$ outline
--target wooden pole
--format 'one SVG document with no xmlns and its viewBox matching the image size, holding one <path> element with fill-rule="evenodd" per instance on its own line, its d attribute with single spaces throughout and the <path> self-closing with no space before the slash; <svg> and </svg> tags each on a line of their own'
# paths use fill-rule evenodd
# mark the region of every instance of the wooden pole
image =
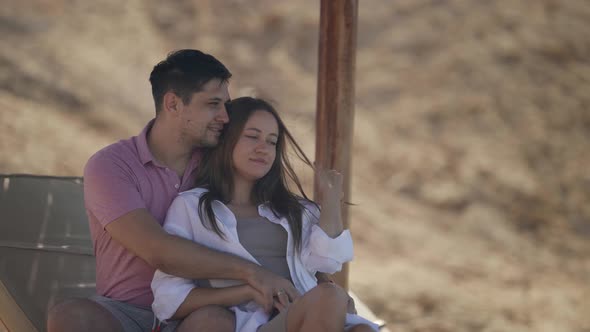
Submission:
<svg viewBox="0 0 590 332">
<path fill-rule="evenodd" d="M 356 43 L 357 32 L 358 0 L 321 0 L 320 19 L 319 54 L 316 129 L 316 164 L 320 167 L 337 170 L 342 173 L 344 182 L 344 200 L 351 202 L 350 192 L 351 155 L 354 115 Z M 348 263 L 335 276 L 336 282 L 344 288 L 348 290 Z M 345 229 L 349 228 L 349 222 L 348 205 L 343 205 L 342 214 Z M 317 198 L 317 182 L 314 187 L 314 193 Z"/>
</svg>

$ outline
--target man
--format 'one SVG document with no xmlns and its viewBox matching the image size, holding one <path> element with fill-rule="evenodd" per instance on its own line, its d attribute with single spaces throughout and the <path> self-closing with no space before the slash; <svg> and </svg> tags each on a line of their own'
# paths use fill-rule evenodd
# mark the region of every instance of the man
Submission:
<svg viewBox="0 0 590 332">
<path fill-rule="evenodd" d="M 96 286 L 98 295 L 89 299 L 75 299 L 59 304 L 50 311 L 48 319 L 48 331 L 149 331 L 154 321 L 150 306 L 153 299 L 150 284 L 155 268 L 170 274 L 195 279 L 217 278 L 242 280 L 257 289 L 266 301 L 263 305 L 268 309 L 272 308 L 274 294 L 284 290 L 292 300 L 298 297 L 296 289 L 286 280 L 239 258 L 211 250 L 186 240 L 167 234 L 161 227 L 170 204 L 178 193 L 191 188 L 202 148 L 213 147 L 218 143 L 222 129 L 229 119 L 224 104 L 229 101 L 228 82 L 231 74 L 224 65 L 212 56 L 196 50 L 181 50 L 172 53 L 163 61 L 155 66 L 150 76 L 156 111 L 156 116 L 139 135 L 110 145 L 93 155 L 85 166 L 85 201 L 95 253 L 97 271 Z M 183 320 L 176 331 L 234 331 L 234 314 L 222 307 L 211 306 L 197 310 Z M 169 324 L 163 331 L 172 331 L 176 326 Z"/>
</svg>

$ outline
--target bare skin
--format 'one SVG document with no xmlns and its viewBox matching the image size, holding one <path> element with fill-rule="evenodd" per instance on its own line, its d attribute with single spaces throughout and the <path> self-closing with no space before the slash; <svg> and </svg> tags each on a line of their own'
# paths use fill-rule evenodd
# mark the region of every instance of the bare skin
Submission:
<svg viewBox="0 0 590 332">
<path fill-rule="evenodd" d="M 190 332 L 199 331 L 222 332 L 227 332 L 234 331 L 235 321 L 234 313 L 223 307 L 217 306 L 206 306 L 193 312 L 183 320 L 176 330 L 176 332 Z"/>
<path fill-rule="evenodd" d="M 274 141 L 278 131 L 276 120 L 267 112 L 261 111 L 254 113 L 244 126 L 243 132 L 232 153 L 234 170 L 234 188 L 231 201 L 226 205 L 238 219 L 247 217 L 258 216 L 257 205 L 251 201 L 251 191 L 256 181 L 267 173 L 276 156 Z M 275 293 L 275 300 L 273 306 L 282 312 L 288 309 L 288 321 L 289 331 L 343 331 L 346 312 L 355 312 L 354 303 L 344 290 L 332 283 L 324 282 L 298 299 L 292 298 L 288 292 L 281 290 Z M 322 208 L 319 225 L 331 238 L 341 234 L 343 230 L 340 214 L 340 201 L 342 193 L 342 177 L 338 172 L 321 170 L 316 173 L 316 178 L 320 186 L 320 201 Z M 233 305 L 253 300 L 261 304 L 255 293 L 248 294 L 248 286 L 243 285 L 221 289 L 193 289 L 178 309 L 174 317 L 183 317 L 193 310 L 210 304 Z M 330 281 L 326 275 L 319 275 L 325 281 Z M 363 331 L 363 327 L 359 326 L 357 331 Z"/>
<path fill-rule="evenodd" d="M 288 308 L 287 321 L 287 331 L 292 332 L 314 331 L 341 332 L 344 330 L 345 315 L 347 311 L 348 303 L 348 295 L 343 289 L 336 285 L 328 283 L 324 283 L 317 286 L 292 303 Z M 363 332 L 373 331 L 371 327 L 363 324 L 352 326 L 350 331 Z"/>
<path fill-rule="evenodd" d="M 315 174 L 315 178 L 319 189 L 319 203 L 322 207 L 322 211 L 319 220 L 319 225 L 329 237 L 335 238 L 343 232 L 343 226 L 341 214 L 341 200 L 343 196 L 342 185 L 342 175 L 338 172 L 334 170 L 318 169 Z"/>
<path fill-rule="evenodd" d="M 272 143 L 277 134 L 276 120 L 268 113 L 259 111 L 254 113 L 244 126 L 243 138 L 238 141 L 233 151 L 234 179 L 234 190 L 231 202 L 227 205 L 238 218 L 257 215 L 256 206 L 250 200 L 252 188 L 259 177 L 265 176 L 265 172 L 258 174 L 267 165 L 272 164 L 275 158 L 276 148 Z M 287 324 L 289 332 L 304 331 L 336 331 L 340 332 L 344 330 L 345 316 L 348 310 L 355 311 L 348 295 L 343 289 L 333 283 L 322 283 L 306 293 L 301 297 L 297 299 L 290 298 L 287 292 L 280 292 L 276 294 L 274 306 L 281 312 L 288 309 Z M 335 238 L 344 231 L 341 216 L 342 180 L 342 175 L 334 170 L 316 170 L 316 180 L 320 189 L 320 203 L 322 210 L 319 221 L 319 225 L 329 237 Z M 251 166 L 250 160 L 259 160 L 263 162 L 260 166 Z M 354 327 L 361 332 L 366 326 Z"/>
<path fill-rule="evenodd" d="M 55 306 L 51 309 L 48 315 L 47 328 L 48 331 L 77 331 L 116 332 L 123 332 L 123 329 L 119 322 L 111 315 L 109 311 L 97 303 L 88 299 L 70 299 Z"/>
<path fill-rule="evenodd" d="M 216 278 L 241 280 L 250 285 L 260 293 L 259 300 L 264 308 L 271 308 L 274 302 L 273 296 L 279 289 L 283 289 L 294 299 L 300 295 L 289 281 L 263 269 L 259 266 L 236 257 L 211 250 L 190 241 L 184 240 L 166 233 L 152 215 L 145 209 L 137 209 L 126 214 L 108 224 L 105 229 L 113 239 L 155 268 L 170 274 L 192 279 Z M 158 115 L 148 137 L 148 145 L 155 158 L 162 164 L 174 170 L 182 177 L 194 149 L 203 146 L 212 146 L 218 143 L 220 130 L 229 119 L 224 105 L 229 99 L 227 83 L 215 79 L 205 84 L 202 91 L 194 93 L 189 103 L 185 105 L 180 97 L 172 92 L 166 93 Z M 48 313 L 48 332 L 84 331 L 120 331 L 119 323 L 101 306 L 89 300 L 73 300 L 59 304 Z M 75 310 L 78 314 L 71 316 L 69 310 Z M 88 325 L 88 321 L 97 323 Z"/>
</svg>

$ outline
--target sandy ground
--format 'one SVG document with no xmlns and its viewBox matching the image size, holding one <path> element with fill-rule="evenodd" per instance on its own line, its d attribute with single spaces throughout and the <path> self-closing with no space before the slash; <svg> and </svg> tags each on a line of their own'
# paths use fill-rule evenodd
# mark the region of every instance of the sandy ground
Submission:
<svg viewBox="0 0 590 332">
<path fill-rule="evenodd" d="M 590 3 L 583 0 L 492 1 L 426 0 L 398 1 L 360 0 L 354 130 L 351 222 L 356 245 L 356 259 L 351 265 L 351 288 L 395 331 L 590 331 L 590 134 Z M 84 163 L 94 151 L 114 141 L 138 133 L 153 114 L 148 78 L 152 66 L 170 50 L 189 47 L 205 50 L 217 56 L 233 70 L 232 95 L 257 94 L 272 97 L 309 155 L 313 156 L 313 147 L 319 7 L 316 1 L 177 1 L 165 7 L 155 0 L 47 1 L 9 1 L 0 7 L 0 173 L 81 175 Z"/>
</svg>

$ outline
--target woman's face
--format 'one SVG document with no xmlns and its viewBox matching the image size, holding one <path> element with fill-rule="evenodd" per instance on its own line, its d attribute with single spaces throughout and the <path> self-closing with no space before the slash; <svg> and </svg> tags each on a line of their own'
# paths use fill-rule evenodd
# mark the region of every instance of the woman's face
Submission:
<svg viewBox="0 0 590 332">
<path fill-rule="evenodd" d="M 261 110 L 254 111 L 245 124 L 242 132 L 234 148 L 232 155 L 234 170 L 234 176 L 243 180 L 254 182 L 266 175 L 272 166 L 276 156 L 276 146 L 278 139 L 278 124 L 273 115 L 267 111 Z"/>
</svg>

